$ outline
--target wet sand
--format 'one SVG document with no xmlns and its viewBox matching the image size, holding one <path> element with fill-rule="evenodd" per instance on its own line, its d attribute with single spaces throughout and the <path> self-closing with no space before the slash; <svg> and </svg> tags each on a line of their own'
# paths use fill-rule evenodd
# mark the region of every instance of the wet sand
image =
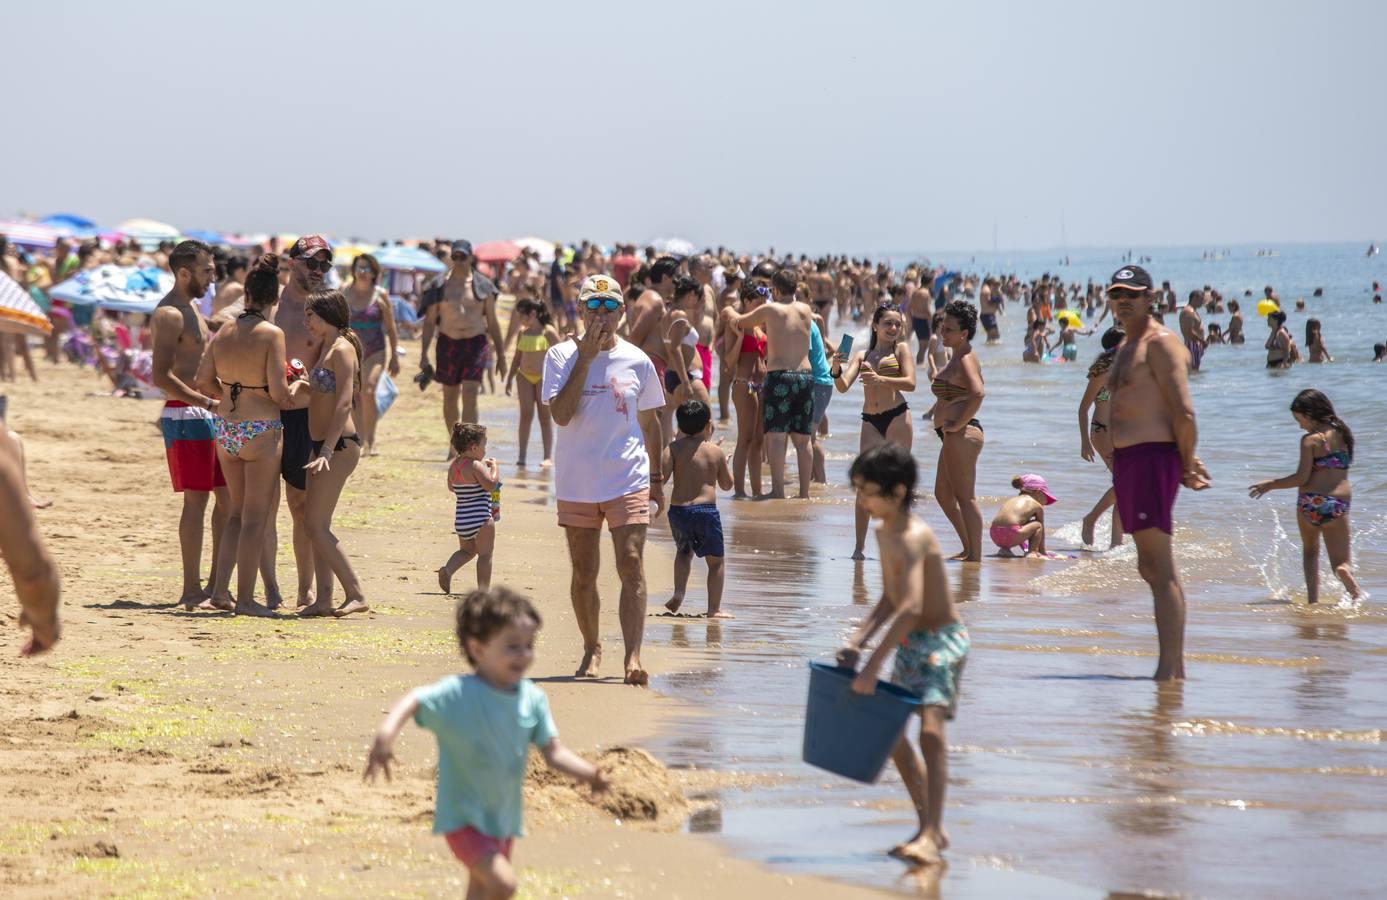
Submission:
<svg viewBox="0 0 1387 900">
<path fill-rule="evenodd" d="M 430 831 L 434 754 L 431 736 L 411 726 L 401 738 L 395 783 L 366 787 L 360 780 L 366 748 L 385 708 L 407 688 L 465 669 L 452 638 L 452 601 L 439 593 L 433 571 L 454 547 L 437 389 L 422 395 L 409 384 L 381 427 L 382 456 L 362 462 L 341 503 L 337 531 L 364 582 L 374 611 L 348 620 L 251 619 L 181 611 L 176 541 L 179 500 L 169 491 L 155 403 L 87 396 L 103 386 L 89 370 L 43 367 L 41 385 L 7 385 L 11 425 L 27 440 L 33 491 L 56 502 L 39 520 L 64 576 L 64 641 L 46 658 L 20 661 L 13 599 L 0 605 L 8 650 L 0 659 L 6 753 L 0 780 L 0 893 L 15 897 L 384 895 L 429 897 L 460 893 L 466 872 Z M 543 473 L 517 474 L 507 465 L 495 579 L 531 593 L 546 618 L 532 675 L 548 690 L 565 744 L 619 767 L 624 783 L 603 806 L 552 778 L 535 778 L 527 787 L 528 836 L 516 850 L 526 897 L 855 897 L 840 884 L 773 873 L 678 831 L 690 810 L 684 797 L 732 780 L 714 771 L 667 772 L 656 763 L 614 747 L 647 744 L 679 704 L 659 693 L 619 684 L 620 638 L 614 611 L 617 589 L 608 549 L 602 579 L 608 677 L 597 683 L 572 681 L 580 644 L 568 600 L 568 567 Z M 513 460 L 511 400 L 487 401 L 495 456 Z M 645 659 L 657 674 L 682 667 L 688 655 L 656 641 Z M 652 547 L 648 569 L 654 601 L 669 586 L 668 557 Z M 280 517 L 279 582 L 293 584 L 287 513 Z M 465 590 L 476 582 L 471 567 L 456 575 L 454 588 Z M 7 575 L 0 575 L 0 595 L 12 596 Z"/>
</svg>

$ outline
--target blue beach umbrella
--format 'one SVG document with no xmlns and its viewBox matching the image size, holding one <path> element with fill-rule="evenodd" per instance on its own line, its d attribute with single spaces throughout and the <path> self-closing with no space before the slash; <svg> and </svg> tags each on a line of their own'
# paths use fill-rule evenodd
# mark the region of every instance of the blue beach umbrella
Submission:
<svg viewBox="0 0 1387 900">
<path fill-rule="evenodd" d="M 97 227 L 96 223 L 88 219 L 73 214 L 61 213 L 48 216 L 40 220 L 40 224 L 46 225 L 70 236 L 83 239 L 97 236 Z"/>
<path fill-rule="evenodd" d="M 227 236 L 220 232 L 203 230 L 187 230 L 183 232 L 182 238 L 198 240 L 208 244 L 219 245 L 228 243 Z"/>
<path fill-rule="evenodd" d="M 174 276 L 169 272 L 153 267 L 104 265 L 86 270 L 48 290 L 49 297 L 75 305 L 90 306 L 117 311 L 149 314 L 174 285 Z"/>
<path fill-rule="evenodd" d="M 386 245 L 380 247 L 372 254 L 384 269 L 391 269 L 408 271 L 443 272 L 447 270 L 447 266 L 431 254 L 418 248 L 399 245 Z"/>
</svg>

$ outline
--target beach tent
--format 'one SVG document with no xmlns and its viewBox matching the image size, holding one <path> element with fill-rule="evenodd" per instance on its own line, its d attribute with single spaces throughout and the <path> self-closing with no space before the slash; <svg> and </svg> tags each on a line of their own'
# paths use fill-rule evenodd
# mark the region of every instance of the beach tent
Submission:
<svg viewBox="0 0 1387 900">
<path fill-rule="evenodd" d="M 62 232 L 50 226 L 29 220 L 0 220 L 0 235 L 6 236 L 11 243 L 34 249 L 52 249 L 60 238 L 65 237 Z"/>
<path fill-rule="evenodd" d="M 697 251 L 694 245 L 688 240 L 676 237 L 661 237 L 648 242 L 647 246 L 652 247 L 658 253 L 678 257 L 686 257 L 694 255 Z"/>
<path fill-rule="evenodd" d="M 41 224 L 51 227 L 69 236 L 81 239 L 96 237 L 98 232 L 96 224 L 90 220 L 73 214 L 61 213 L 51 215 L 39 220 Z"/>
<path fill-rule="evenodd" d="M 146 250 L 156 249 L 161 241 L 178 241 L 181 235 L 180 230 L 168 224 L 148 219 L 132 219 L 118 225 L 115 230 L 135 240 Z"/>
<path fill-rule="evenodd" d="M 431 254 L 416 247 L 409 247 L 398 245 L 384 245 L 371 252 L 385 269 L 409 271 L 420 271 L 437 273 L 446 271 L 448 266 Z"/>
<path fill-rule="evenodd" d="M 46 336 L 52 332 L 52 324 L 48 317 L 33 299 L 28 292 L 4 272 L 0 272 L 0 332 L 17 333 L 27 335 Z"/>
<path fill-rule="evenodd" d="M 152 313 L 156 305 L 173 288 L 174 276 L 167 271 L 153 267 L 104 265 L 86 270 L 48 290 L 49 297 L 75 305 L 82 305 L 123 312 Z"/>
</svg>

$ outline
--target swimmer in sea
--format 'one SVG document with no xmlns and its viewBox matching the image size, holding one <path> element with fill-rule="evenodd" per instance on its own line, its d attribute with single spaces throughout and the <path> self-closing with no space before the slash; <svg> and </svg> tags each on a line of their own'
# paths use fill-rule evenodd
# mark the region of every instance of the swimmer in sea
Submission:
<svg viewBox="0 0 1387 900">
<path fill-rule="evenodd" d="M 999 548 L 998 557 L 1013 558 L 1012 547 L 1020 547 L 1027 557 L 1040 558 L 1046 557 L 1044 508 L 1058 500 L 1049 490 L 1045 478 L 1029 472 L 1012 479 L 1012 487 L 1020 491 L 1017 496 L 1007 499 L 997 513 L 990 527 L 990 537 Z"/>
</svg>

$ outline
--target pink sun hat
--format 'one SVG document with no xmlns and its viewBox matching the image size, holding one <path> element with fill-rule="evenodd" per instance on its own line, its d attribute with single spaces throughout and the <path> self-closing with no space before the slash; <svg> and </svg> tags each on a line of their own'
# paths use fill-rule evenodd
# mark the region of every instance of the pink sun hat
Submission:
<svg viewBox="0 0 1387 900">
<path fill-rule="evenodd" d="M 1020 489 L 1028 491 L 1039 491 L 1045 498 L 1045 506 L 1057 502 L 1057 498 L 1050 492 L 1046 480 L 1038 474 L 1028 473 L 1020 476 Z"/>
</svg>

